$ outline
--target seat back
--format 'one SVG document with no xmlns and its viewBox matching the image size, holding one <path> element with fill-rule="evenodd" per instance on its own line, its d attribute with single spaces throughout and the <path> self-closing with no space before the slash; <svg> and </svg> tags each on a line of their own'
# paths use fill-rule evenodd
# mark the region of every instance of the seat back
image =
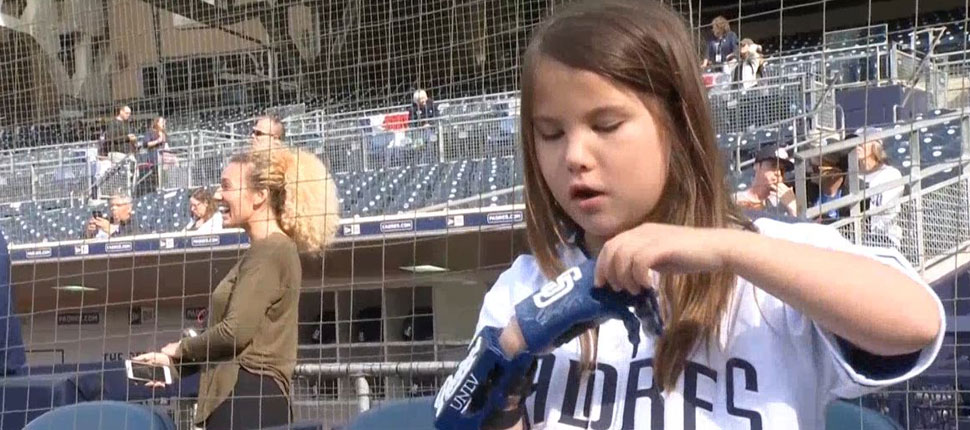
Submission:
<svg viewBox="0 0 970 430">
<path fill-rule="evenodd" d="M 849 401 L 841 400 L 836 400 L 829 403 L 826 409 L 826 430 L 904 430 L 901 426 L 888 417 L 875 411 Z"/>
<path fill-rule="evenodd" d="M 116 401 L 86 402 L 60 407 L 47 412 L 27 424 L 24 430 L 176 430 L 176 426 L 168 416 L 164 413 L 142 405 L 128 403 Z"/>
<path fill-rule="evenodd" d="M 400 401 L 386 402 L 357 416 L 351 423 L 346 426 L 346 430 L 384 430 L 388 429 L 403 430 L 434 430 L 434 397 L 429 396 Z"/>
</svg>

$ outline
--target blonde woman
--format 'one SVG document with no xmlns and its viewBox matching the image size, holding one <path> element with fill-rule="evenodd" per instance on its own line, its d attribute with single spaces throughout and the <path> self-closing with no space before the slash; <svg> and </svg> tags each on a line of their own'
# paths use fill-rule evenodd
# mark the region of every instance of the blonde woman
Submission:
<svg viewBox="0 0 970 430">
<path fill-rule="evenodd" d="M 136 360 L 162 365 L 198 366 L 202 373 L 195 419 L 195 424 L 210 430 L 258 428 L 286 424 L 290 419 L 290 383 L 297 356 L 298 305 L 302 274 L 299 252 L 317 253 L 324 249 L 333 237 L 337 226 L 336 187 L 323 163 L 313 155 L 299 150 L 276 148 L 272 150 L 256 150 L 231 158 L 221 176 L 221 186 L 214 197 L 221 206 L 225 227 L 244 229 L 252 245 L 235 266 L 212 292 L 209 327 L 200 335 L 169 344 L 160 351 L 139 356 Z"/>
</svg>

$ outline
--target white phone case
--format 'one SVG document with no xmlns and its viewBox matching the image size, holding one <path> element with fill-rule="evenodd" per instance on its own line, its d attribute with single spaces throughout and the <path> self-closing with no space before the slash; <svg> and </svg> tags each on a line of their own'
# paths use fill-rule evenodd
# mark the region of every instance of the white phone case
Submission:
<svg viewBox="0 0 970 430">
<path fill-rule="evenodd" d="M 134 376 L 132 361 L 130 359 L 125 361 L 126 372 L 128 379 L 139 381 L 143 381 L 147 382 L 151 380 L 149 379 Z M 162 369 L 164 377 L 164 381 L 158 381 L 163 382 L 168 385 L 172 383 L 172 378 L 171 369 L 167 366 L 157 366 Z M 140 366 L 145 364 L 139 363 Z"/>
</svg>

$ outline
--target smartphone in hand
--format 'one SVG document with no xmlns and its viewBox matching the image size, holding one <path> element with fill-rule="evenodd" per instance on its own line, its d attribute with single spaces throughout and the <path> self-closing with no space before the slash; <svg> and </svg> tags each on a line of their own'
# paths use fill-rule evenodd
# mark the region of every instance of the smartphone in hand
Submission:
<svg viewBox="0 0 970 430">
<path fill-rule="evenodd" d="M 168 385 L 172 383 L 172 377 L 171 368 L 164 366 L 159 366 L 136 362 L 129 360 L 125 360 L 125 365 L 128 379 L 147 382 L 162 382 Z"/>
</svg>

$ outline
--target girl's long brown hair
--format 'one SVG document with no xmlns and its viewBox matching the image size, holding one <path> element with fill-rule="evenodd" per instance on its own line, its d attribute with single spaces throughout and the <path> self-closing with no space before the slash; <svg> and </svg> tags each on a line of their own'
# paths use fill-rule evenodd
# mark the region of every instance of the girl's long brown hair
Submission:
<svg viewBox="0 0 970 430">
<path fill-rule="evenodd" d="M 682 20 L 661 3 L 611 0 L 581 2 L 551 17 L 535 34 L 526 51 L 524 63 L 521 110 L 521 130 L 524 149 L 527 235 L 533 253 L 545 276 L 552 278 L 564 269 L 557 248 L 566 243 L 569 237 L 582 232 L 556 202 L 542 176 L 536 155 L 532 121 L 537 64 L 540 58 L 549 58 L 573 68 L 590 71 L 639 92 L 648 108 L 661 126 L 660 134 L 670 147 L 667 181 L 657 206 L 648 214 L 644 214 L 644 221 L 705 228 L 732 227 L 753 228 L 733 204 L 724 181 L 725 173 L 716 145 L 711 116 L 690 36 Z M 656 346 L 654 373 L 658 386 L 670 389 L 675 385 L 689 355 L 699 343 L 716 339 L 735 283 L 735 275 L 727 271 L 686 275 L 662 275 L 659 289 L 667 330 Z M 584 364 L 591 367 L 595 354 L 596 332 L 591 331 L 580 337 Z"/>
</svg>

